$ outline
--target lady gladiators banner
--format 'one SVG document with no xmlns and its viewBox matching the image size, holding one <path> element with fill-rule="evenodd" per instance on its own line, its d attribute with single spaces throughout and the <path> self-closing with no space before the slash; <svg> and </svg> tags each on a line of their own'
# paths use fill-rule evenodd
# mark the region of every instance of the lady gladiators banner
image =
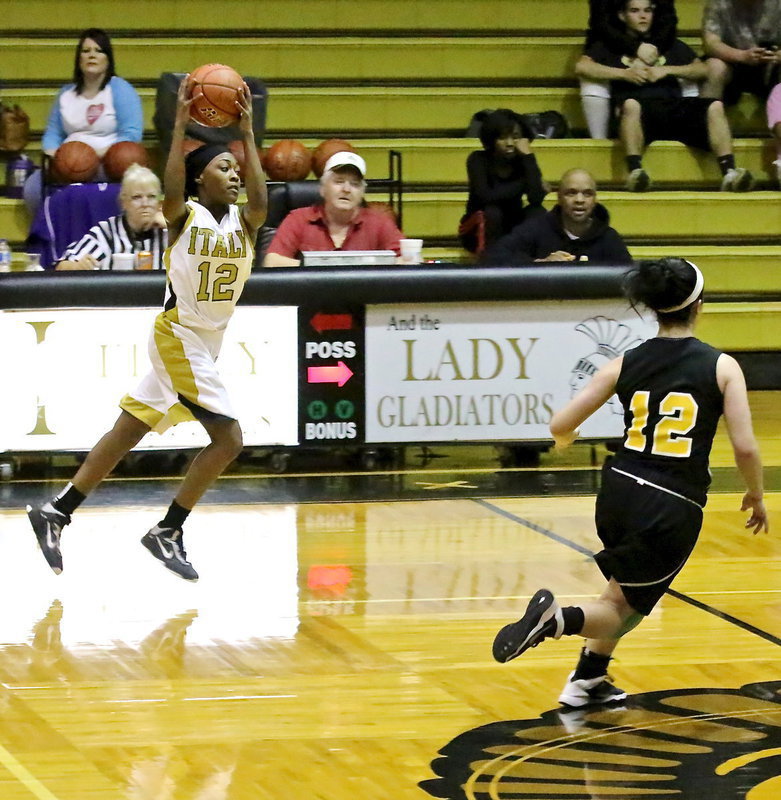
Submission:
<svg viewBox="0 0 781 800">
<path fill-rule="evenodd" d="M 597 301 L 556 301 L 521 303 L 495 303 L 369 306 L 366 313 L 366 442 L 524 441 L 550 439 L 548 427 L 553 412 L 562 406 L 603 364 L 656 333 L 655 321 L 640 316 L 620 300 Z M 582 437 L 608 438 L 620 436 L 622 428 L 621 408 L 614 398 L 582 427 Z"/>
</svg>

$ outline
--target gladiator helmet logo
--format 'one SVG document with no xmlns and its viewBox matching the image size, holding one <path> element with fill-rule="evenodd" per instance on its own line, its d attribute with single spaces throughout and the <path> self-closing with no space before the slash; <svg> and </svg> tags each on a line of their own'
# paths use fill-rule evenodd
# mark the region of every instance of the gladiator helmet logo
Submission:
<svg viewBox="0 0 781 800">
<path fill-rule="evenodd" d="M 588 798 L 595 800 L 635 800 L 639 798 L 666 797 L 678 800 L 777 798 L 781 765 L 781 681 L 748 684 L 738 689 L 701 688 L 657 691 L 632 696 L 625 704 L 549 710 L 536 719 L 497 721 L 462 733 L 441 748 L 430 766 L 435 777 L 421 781 L 418 786 L 431 797 L 443 800 L 519 800 L 523 798 Z"/>
<path fill-rule="evenodd" d="M 572 395 L 576 394 L 602 366 L 643 340 L 628 325 L 603 316 L 596 316 L 583 321 L 575 326 L 575 330 L 588 336 L 595 346 L 593 352 L 581 357 L 573 368 L 569 383 Z M 613 413 L 619 414 L 623 413 L 621 407 L 611 399 L 609 405 Z"/>
</svg>

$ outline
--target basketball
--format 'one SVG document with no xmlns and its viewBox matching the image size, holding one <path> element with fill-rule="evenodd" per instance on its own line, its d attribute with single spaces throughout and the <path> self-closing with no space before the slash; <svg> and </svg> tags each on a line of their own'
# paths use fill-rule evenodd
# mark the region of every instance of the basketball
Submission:
<svg viewBox="0 0 781 800">
<path fill-rule="evenodd" d="M 61 181 L 69 183 L 91 181 L 96 175 L 100 165 L 100 160 L 94 149 L 85 143 L 77 141 L 63 143 L 56 151 L 52 161 L 52 171 L 55 178 Z"/>
<path fill-rule="evenodd" d="M 149 156 L 147 150 L 139 143 L 127 141 L 120 141 L 110 147 L 104 156 L 103 161 L 104 170 L 108 178 L 115 181 L 121 180 L 127 168 L 134 163 L 145 167 L 149 167 Z"/>
<path fill-rule="evenodd" d="M 269 179 L 281 181 L 292 181 L 305 179 L 310 172 L 312 161 L 312 154 L 300 141 L 289 139 L 284 139 L 277 142 L 268 149 L 264 158 L 264 168 Z"/>
<path fill-rule="evenodd" d="M 315 175 L 319 178 L 322 176 L 326 161 L 333 155 L 338 152 L 355 152 L 354 148 L 350 143 L 345 140 L 339 139 L 330 139 L 322 142 L 314 149 L 312 156 L 312 168 Z"/>
<path fill-rule="evenodd" d="M 236 105 L 238 98 L 238 89 L 244 86 L 244 78 L 230 67 L 220 64 L 207 64 L 196 69 L 191 75 L 193 101 L 190 107 L 190 117 L 197 123 L 211 127 L 223 127 L 236 123 L 241 115 Z"/>
</svg>

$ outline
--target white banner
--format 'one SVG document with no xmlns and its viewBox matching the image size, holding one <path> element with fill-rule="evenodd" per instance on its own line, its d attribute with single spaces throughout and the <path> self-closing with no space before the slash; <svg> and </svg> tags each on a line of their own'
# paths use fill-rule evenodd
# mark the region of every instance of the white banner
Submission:
<svg viewBox="0 0 781 800">
<path fill-rule="evenodd" d="M 150 367 L 146 343 L 158 309 L 117 309 L 65 309 L 0 313 L 0 372 L 5 390 L 0 393 L 0 451 L 89 450 L 116 421 L 119 399 L 133 389 Z M 226 333 L 218 365 L 248 445 L 297 445 L 298 380 L 297 369 L 297 309 L 293 307 L 237 307 Z M 202 447 L 209 439 L 199 423 L 189 422 L 175 426 L 162 435 L 150 433 L 142 441 L 139 448 Z"/>
<path fill-rule="evenodd" d="M 650 317 L 640 318 L 623 300 L 555 301 L 520 303 L 485 303 L 425 305 L 386 305 L 366 307 L 366 442 L 529 441 L 550 439 L 548 427 L 553 411 L 560 409 L 596 370 L 623 351 L 656 334 L 656 322 Z M 582 427 L 582 437 L 618 437 L 622 430 L 622 412 L 615 397 Z"/>
</svg>

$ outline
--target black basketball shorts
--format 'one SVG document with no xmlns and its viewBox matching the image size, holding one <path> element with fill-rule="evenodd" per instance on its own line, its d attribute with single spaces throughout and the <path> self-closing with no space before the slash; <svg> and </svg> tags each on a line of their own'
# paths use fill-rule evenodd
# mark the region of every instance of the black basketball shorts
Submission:
<svg viewBox="0 0 781 800">
<path fill-rule="evenodd" d="M 602 472 L 602 485 L 597 498 L 595 516 L 598 535 L 605 548 L 594 556 L 598 566 L 607 579 L 613 578 L 618 582 L 629 605 L 642 615 L 648 615 L 665 592 L 690 555 L 696 543 L 702 523 L 703 509 L 693 501 L 617 471 L 615 467 L 606 464 Z"/>
<path fill-rule="evenodd" d="M 646 144 L 659 140 L 674 140 L 706 151 L 710 150 L 707 120 L 708 109 L 715 100 L 711 98 L 685 97 L 681 98 L 640 100 L 642 126 Z"/>
</svg>

